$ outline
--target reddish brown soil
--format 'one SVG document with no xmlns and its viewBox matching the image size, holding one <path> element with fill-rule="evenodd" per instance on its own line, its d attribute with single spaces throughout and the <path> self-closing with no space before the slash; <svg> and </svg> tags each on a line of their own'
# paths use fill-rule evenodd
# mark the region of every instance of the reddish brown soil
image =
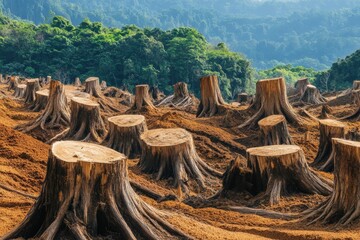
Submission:
<svg viewBox="0 0 360 240">
<path fill-rule="evenodd" d="M 232 192 L 227 198 L 208 201 L 203 201 L 196 196 L 196 189 L 192 187 L 191 202 L 196 208 L 177 201 L 171 201 L 159 203 L 144 196 L 144 200 L 159 208 L 169 212 L 167 219 L 174 225 L 198 239 L 360 239 L 360 222 L 345 228 L 337 228 L 319 225 L 309 226 L 298 220 L 289 221 L 269 219 L 254 215 L 247 215 L 219 209 L 228 205 L 236 205 L 243 206 L 248 204 L 249 196 Z M 243 158 L 246 148 L 261 145 L 257 130 L 240 130 L 235 127 L 249 117 L 253 112 L 246 110 L 246 106 L 235 108 L 228 108 L 222 116 L 198 119 L 192 114 L 169 108 L 165 108 L 142 112 L 146 117 L 148 125 L 150 129 L 161 127 L 165 128 L 176 127 L 184 128 L 192 133 L 198 153 L 209 165 L 223 172 L 229 162 L 239 155 Z M 32 113 L 27 111 L 20 101 L 13 100 L 2 84 L 0 88 L 5 95 L 0 100 L 0 183 L 14 189 L 35 196 L 39 193 L 46 170 L 46 164 L 49 146 L 29 136 L 13 130 L 11 127 L 34 118 L 39 113 Z M 21 221 L 33 203 L 34 199 L 26 197 L 0 187 L 0 237 Z M 319 135 L 317 123 L 306 118 L 302 126 L 289 126 L 291 134 L 296 142 L 303 150 L 310 163 L 316 155 Z M 298 213 L 321 202 L 326 197 L 315 195 L 299 195 L 283 197 L 279 204 L 271 207 L 264 203 L 257 207 L 283 212 Z M 162 194 L 176 193 L 175 189 L 171 188 L 171 180 L 154 181 L 153 176 L 141 173 L 136 166 L 138 159 L 129 160 L 129 171 L 131 179 Z M 332 107 L 333 115 L 337 117 L 346 115 L 356 108 L 350 105 Z M 209 197 L 222 187 L 220 180 L 204 192 L 200 193 L 200 197 Z M 321 106 L 307 109 L 309 113 L 316 117 L 320 114 Z M 353 128 L 359 127 L 360 123 L 348 123 Z M 320 173 L 326 177 L 332 178 L 332 174 Z M 39 137 L 36 132 L 31 134 L 35 137 Z M 125 112 L 127 108 L 123 107 L 121 112 Z M 307 142 L 304 136 L 308 135 Z"/>
</svg>

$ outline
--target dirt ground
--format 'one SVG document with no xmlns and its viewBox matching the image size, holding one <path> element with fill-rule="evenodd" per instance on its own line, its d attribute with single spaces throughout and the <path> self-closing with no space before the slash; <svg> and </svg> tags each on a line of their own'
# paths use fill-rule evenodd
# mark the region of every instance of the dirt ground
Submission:
<svg viewBox="0 0 360 240">
<path fill-rule="evenodd" d="M 227 206 L 247 206 L 249 197 L 243 194 L 231 193 L 225 198 L 207 201 L 204 200 L 217 192 L 221 187 L 221 179 L 204 192 L 199 193 L 192 187 L 191 197 L 187 200 L 192 206 L 179 201 L 170 201 L 159 203 L 147 197 L 142 196 L 145 201 L 158 208 L 168 212 L 167 220 L 180 229 L 198 239 L 360 239 L 360 226 L 359 222 L 345 228 L 336 228 L 332 226 L 313 225 L 308 226 L 302 220 L 276 220 L 249 214 L 243 214 L 221 209 Z M 50 145 L 42 143 L 57 132 L 43 134 L 39 131 L 35 131 L 29 135 L 13 130 L 14 126 L 24 123 L 36 117 L 39 113 L 29 112 L 22 102 L 13 98 L 4 84 L 0 84 L 0 236 L 4 235 L 22 220 L 35 200 L 31 197 L 39 194 L 46 171 L 46 164 Z M 197 152 L 209 165 L 220 171 L 224 171 L 231 160 L 238 156 L 244 157 L 247 148 L 261 145 L 257 130 L 243 130 L 236 127 L 254 113 L 245 106 L 235 107 L 228 107 L 222 115 L 209 118 L 197 119 L 194 114 L 183 112 L 170 108 L 164 108 L 142 112 L 146 118 L 149 129 L 180 127 L 189 131 L 193 136 Z M 312 162 L 317 152 L 319 134 L 317 121 L 305 116 L 301 126 L 289 125 L 290 133 L 297 145 L 301 146 L 306 156 L 308 162 Z M 261 204 L 256 207 L 286 213 L 299 213 L 311 207 L 315 206 L 327 197 L 316 195 L 298 194 L 282 198 L 279 204 L 272 206 Z M 138 159 L 130 159 L 129 164 L 130 179 L 156 191 L 161 194 L 177 193 L 171 186 L 171 180 L 155 181 L 153 176 L 141 173 L 137 166 Z M 332 108 L 332 113 L 331 117 L 336 118 L 352 112 L 356 107 L 350 104 L 340 105 L 335 104 Z M 309 113 L 316 117 L 320 116 L 321 106 L 306 109 Z M 128 107 L 122 106 L 120 112 L 106 112 L 106 116 L 117 115 L 125 112 Z M 360 123 L 349 123 L 349 129 L 358 129 Z M 333 174 L 320 173 L 331 180 Z M 22 195 L 11 190 L 26 193 Z M 304 115 L 297 106 L 299 114 Z"/>
</svg>

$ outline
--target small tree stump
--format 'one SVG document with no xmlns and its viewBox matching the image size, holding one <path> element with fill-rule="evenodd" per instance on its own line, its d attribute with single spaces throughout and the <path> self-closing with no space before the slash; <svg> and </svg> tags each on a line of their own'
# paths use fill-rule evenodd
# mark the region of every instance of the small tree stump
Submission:
<svg viewBox="0 0 360 240">
<path fill-rule="evenodd" d="M 10 76 L 8 77 L 9 81 L 8 91 L 13 90 L 15 90 L 16 86 L 20 85 L 19 84 L 19 80 L 18 77 L 12 76 Z"/>
<path fill-rule="evenodd" d="M 237 96 L 237 102 L 239 102 L 241 104 L 246 104 L 248 101 L 248 94 L 246 93 L 239 93 Z"/>
<path fill-rule="evenodd" d="M 188 192 L 188 187 L 187 183 L 189 179 L 194 179 L 200 188 L 204 190 L 205 186 L 206 178 L 212 176 L 221 177 L 222 174 L 208 166 L 198 155 L 195 148 L 192 135 L 185 130 L 180 128 L 175 128 L 173 129 L 157 129 L 146 131 L 141 135 L 142 145 L 142 152 L 139 164 L 141 170 L 146 173 L 156 173 L 157 175 L 156 179 L 158 180 L 172 177 L 174 187 L 180 187 L 184 192 Z"/>
<path fill-rule="evenodd" d="M 15 88 L 14 94 L 13 94 L 15 98 L 24 98 L 26 87 L 26 85 L 24 84 L 17 84 L 17 86 Z"/>
<path fill-rule="evenodd" d="M 334 163 L 334 155 L 332 154 L 333 148 L 332 138 L 345 138 L 346 130 L 346 125 L 338 121 L 329 119 L 319 120 L 319 127 L 320 133 L 318 153 L 314 160 L 315 161 L 311 164 L 320 170 L 329 172 L 333 171 Z"/>
<path fill-rule="evenodd" d="M 109 131 L 105 139 L 102 144 L 117 151 L 122 153 L 126 156 L 132 158 L 139 155 L 141 152 L 141 142 L 140 135 L 147 130 L 147 126 L 145 121 L 145 117 L 141 115 L 121 115 L 109 118 L 108 117 L 109 127 Z"/>
<path fill-rule="evenodd" d="M 36 92 L 36 99 L 34 103 L 30 106 L 29 107 L 30 110 L 36 112 L 38 112 L 44 109 L 45 109 L 46 106 L 49 98 L 49 89 L 45 89 Z"/>
<path fill-rule="evenodd" d="M 0 73 L 0 83 L 3 83 L 3 74 Z M 6 80 L 6 79 L 5 78 L 5 80 Z"/>
<path fill-rule="evenodd" d="M 106 81 L 101 81 L 101 86 L 100 84 L 101 90 L 105 90 L 107 88 L 107 84 Z"/>
<path fill-rule="evenodd" d="M 338 225 L 347 225 L 356 221 L 358 222 L 360 218 L 360 179 L 359 175 L 360 169 L 360 142 L 351 141 L 337 138 L 333 138 L 334 158 L 334 190 L 329 198 L 318 206 L 305 212 L 305 218 L 312 224 L 316 222 L 320 222 L 326 224 L 330 224 L 334 223 Z"/>
<path fill-rule="evenodd" d="M 300 79 L 295 83 L 295 87 L 296 93 L 300 96 L 302 96 L 306 90 L 307 86 L 310 85 L 310 84 L 307 78 L 303 78 L 305 79 Z"/>
<path fill-rule="evenodd" d="M 322 119 L 327 119 L 331 117 L 328 115 L 330 115 L 332 111 L 330 107 L 327 105 L 322 105 L 321 113 L 320 114 L 319 118 Z"/>
<path fill-rule="evenodd" d="M 209 117 L 213 116 L 219 112 L 219 107 L 222 105 L 226 104 L 223 98 L 220 90 L 217 76 L 208 76 L 201 78 L 200 82 L 201 96 L 200 104 L 197 111 L 196 117 Z"/>
<path fill-rule="evenodd" d="M 26 82 L 26 87 L 24 95 L 25 103 L 29 104 L 34 102 L 36 99 L 36 91 L 38 91 L 40 90 L 40 86 L 39 81 L 38 79 L 28 79 Z"/>
<path fill-rule="evenodd" d="M 294 144 L 292 138 L 289 133 L 285 117 L 282 115 L 272 115 L 270 116 L 265 118 L 259 121 L 258 124 L 260 128 L 260 137 L 264 146 L 267 145 L 278 145 L 285 144 L 289 145 Z"/>
<path fill-rule="evenodd" d="M 354 79 L 353 84 L 352 90 L 359 90 L 360 88 L 360 80 L 355 80 Z"/>
<path fill-rule="evenodd" d="M 157 106 L 174 106 L 172 107 L 183 109 L 193 104 L 194 102 L 192 96 L 189 94 L 187 84 L 183 82 L 178 82 L 173 86 L 174 88 L 174 94 L 167 97 L 162 100 Z"/>
<path fill-rule="evenodd" d="M 65 94 L 64 86 L 60 81 L 52 80 L 50 84 L 49 100 L 47 102 L 46 106 L 44 110 L 39 117 L 34 120 L 29 122 L 24 125 L 20 125 L 16 127 L 16 129 L 25 132 L 29 132 L 36 128 L 40 127 L 42 130 L 59 128 L 62 126 L 68 126 L 70 121 L 70 112 Z"/>
<path fill-rule="evenodd" d="M 312 104 L 319 104 L 326 103 L 327 101 L 320 93 L 320 91 L 314 86 L 309 84 L 308 86 L 307 84 L 305 91 L 302 95 L 300 99 L 301 102 Z"/>
<path fill-rule="evenodd" d="M 144 202 L 135 192 L 132 188 L 128 178 L 127 161 L 125 156 L 111 149 L 95 144 L 71 141 L 63 141 L 52 144 L 49 158 L 46 177 L 39 197 L 21 224 L 2 239 L 106 239 L 187 239 L 192 238 L 171 225 L 163 219 L 165 214 Z"/>
<path fill-rule="evenodd" d="M 79 77 L 76 77 L 75 79 L 74 86 L 77 87 L 81 87 L 82 85 L 82 84 Z"/>
<path fill-rule="evenodd" d="M 283 78 L 277 78 L 273 79 L 266 79 L 258 81 L 256 85 L 256 95 L 254 101 L 250 107 L 258 112 L 254 115 L 244 123 L 239 126 L 239 128 L 248 127 L 254 127 L 258 122 L 261 119 L 271 115 L 283 115 L 289 123 L 297 123 L 300 121 L 299 117 L 295 112 L 289 103 L 287 97 L 285 81 Z"/>
<path fill-rule="evenodd" d="M 152 99 L 156 102 L 158 102 L 162 100 L 165 96 L 166 95 L 162 92 L 160 90 L 157 86 L 151 86 L 149 90 L 149 94 Z"/>
<path fill-rule="evenodd" d="M 152 102 L 149 93 L 149 86 L 144 84 L 145 85 L 137 85 L 135 91 L 135 102 L 132 108 L 134 110 L 140 110 L 144 107 L 148 108 L 149 109 L 155 109 L 155 107 Z"/>
<path fill-rule="evenodd" d="M 85 92 L 89 94 L 94 97 L 99 98 L 101 97 L 100 91 L 99 78 L 95 77 L 91 77 L 85 80 Z"/>
</svg>

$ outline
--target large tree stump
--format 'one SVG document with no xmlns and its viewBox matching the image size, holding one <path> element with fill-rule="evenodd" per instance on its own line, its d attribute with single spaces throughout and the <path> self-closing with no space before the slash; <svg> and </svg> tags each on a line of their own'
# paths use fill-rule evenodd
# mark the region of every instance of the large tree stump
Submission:
<svg viewBox="0 0 360 240">
<path fill-rule="evenodd" d="M 8 91 L 13 90 L 15 90 L 16 86 L 20 85 L 19 84 L 19 80 L 18 77 L 14 76 L 9 76 L 8 79 L 9 77 L 9 82 Z"/>
<path fill-rule="evenodd" d="M 162 100 L 157 106 L 174 106 L 172 107 L 183 109 L 193 104 L 194 102 L 192 96 L 189 94 L 187 84 L 183 82 L 179 82 L 174 85 L 173 84 L 174 90 L 174 94 L 167 97 Z"/>
<path fill-rule="evenodd" d="M 292 138 L 289 133 L 285 117 L 282 115 L 272 115 L 270 116 L 265 118 L 259 121 L 258 124 L 260 128 L 260 137 L 264 146 L 267 145 L 280 145 L 285 144 L 289 145 L 294 144 Z"/>
<path fill-rule="evenodd" d="M 200 188 L 204 190 L 205 186 L 206 178 L 211 176 L 220 177 L 222 174 L 208 166 L 198 155 L 195 149 L 193 139 L 191 134 L 185 130 L 180 128 L 176 128 L 172 129 L 156 129 L 147 131 L 141 135 L 142 145 L 142 151 L 139 166 L 142 171 L 146 173 L 157 173 L 157 180 L 169 178 L 173 178 L 173 183 L 174 187 L 180 187 L 184 192 L 188 192 L 188 184 L 189 178 L 195 180 Z"/>
<path fill-rule="evenodd" d="M 305 90 L 300 99 L 301 102 L 312 104 L 322 104 L 327 102 L 327 100 L 321 95 L 319 90 L 314 86 L 309 84 L 310 85 L 307 85 Z"/>
<path fill-rule="evenodd" d="M 128 157 L 132 158 L 141 154 L 141 142 L 140 135 L 147 130 L 147 126 L 145 121 L 145 117 L 141 115 L 120 115 L 108 119 L 109 125 L 109 131 L 107 135 L 102 144 L 117 151 L 122 153 Z"/>
<path fill-rule="evenodd" d="M 244 123 L 239 126 L 240 128 L 247 127 L 252 127 L 256 125 L 259 120 L 265 117 L 272 115 L 283 115 L 289 123 L 297 123 L 300 121 L 298 116 L 293 109 L 289 103 L 287 97 L 285 81 L 283 78 L 277 78 L 273 79 L 266 79 L 258 81 L 256 85 L 256 95 L 252 105 L 250 107 L 258 112 L 250 118 Z"/>
<path fill-rule="evenodd" d="M 76 77 L 75 79 L 74 86 L 77 87 L 81 87 L 82 85 L 82 84 L 79 77 Z"/>
<path fill-rule="evenodd" d="M 38 112 L 44 109 L 45 109 L 46 106 L 49 98 L 49 89 L 45 89 L 36 92 L 36 98 L 35 102 L 31 105 L 30 104 L 29 109 L 35 112 Z"/>
<path fill-rule="evenodd" d="M 53 129 L 68 126 L 70 121 L 70 112 L 65 94 L 64 86 L 60 81 L 52 80 L 50 84 L 49 97 L 46 106 L 44 110 L 39 117 L 32 121 L 24 125 L 20 125 L 16 127 L 16 129 L 25 132 L 29 132 L 39 127 L 43 130 L 48 129 Z"/>
<path fill-rule="evenodd" d="M 162 219 L 166 214 L 145 203 L 135 192 L 132 188 L 128 178 L 127 161 L 125 156 L 109 148 L 89 143 L 70 141 L 55 142 L 51 148 L 48 164 L 46 177 L 39 197 L 20 225 L 3 238 L 7 239 L 107 239 L 186 239 L 191 238 Z"/>
<path fill-rule="evenodd" d="M 226 104 L 223 98 L 220 90 L 217 76 L 207 76 L 202 78 L 201 78 L 200 82 L 201 96 L 200 104 L 198 108 L 196 116 L 199 117 L 209 117 L 213 116 L 219 112 L 219 107 L 222 105 Z"/>
<path fill-rule="evenodd" d="M 91 77 L 85 80 L 85 92 L 89 94 L 94 97 L 99 98 L 101 97 L 101 93 L 99 81 L 99 78 L 95 77 Z"/>
<path fill-rule="evenodd" d="M 329 172 L 333 171 L 334 163 L 334 155 L 332 154 L 333 148 L 332 138 L 345 138 L 346 130 L 346 125 L 338 121 L 329 119 L 319 120 L 319 128 L 320 132 L 319 145 L 317 156 L 316 156 L 312 165 L 320 170 Z"/>
<path fill-rule="evenodd" d="M 40 90 L 40 86 L 39 81 L 38 79 L 28 79 L 26 82 L 26 87 L 27 85 L 24 95 L 25 103 L 29 103 L 27 104 L 33 103 L 36 99 L 36 91 L 38 91 Z"/>
<path fill-rule="evenodd" d="M 132 108 L 134 110 L 140 110 L 144 107 L 148 108 L 149 109 L 154 109 L 155 107 L 152 102 L 151 98 L 149 94 L 149 86 L 144 84 L 145 85 L 137 85 L 135 91 L 135 102 Z"/>
<path fill-rule="evenodd" d="M 309 225 L 315 222 L 330 223 L 334 223 L 338 225 L 346 225 L 360 220 L 360 179 L 359 175 L 360 169 L 360 142 L 351 141 L 337 138 L 333 138 L 334 158 L 334 190 L 329 198 L 318 206 L 305 212 L 306 219 L 310 221 Z"/>
<path fill-rule="evenodd" d="M 26 85 L 24 84 L 17 84 L 17 86 L 15 86 L 15 87 L 14 91 L 15 89 L 13 96 L 16 98 L 24 98 L 26 87 Z"/>
<path fill-rule="evenodd" d="M 71 106 L 70 127 L 50 140 L 50 142 L 63 139 L 71 140 L 88 141 L 92 141 L 96 142 L 101 143 L 107 133 L 104 122 L 100 114 L 100 108 L 99 104 L 89 99 L 77 97 L 73 97 L 71 100 Z"/>
</svg>

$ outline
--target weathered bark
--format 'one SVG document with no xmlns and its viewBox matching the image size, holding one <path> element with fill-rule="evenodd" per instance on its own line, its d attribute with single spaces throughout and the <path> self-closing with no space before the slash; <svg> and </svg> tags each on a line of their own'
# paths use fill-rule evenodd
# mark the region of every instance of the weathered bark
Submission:
<svg viewBox="0 0 360 240">
<path fill-rule="evenodd" d="M 312 104 L 322 104 L 327 102 L 327 100 L 321 95 L 319 90 L 314 86 L 309 84 L 310 85 L 307 85 L 305 90 L 300 99 L 301 102 Z"/>
<path fill-rule="evenodd" d="M 260 137 L 264 146 L 269 145 L 280 145 L 285 144 L 289 145 L 294 144 L 292 138 L 289 133 L 285 117 L 282 115 L 271 115 L 259 121 L 258 124 L 260 128 Z"/>
<path fill-rule="evenodd" d="M 24 98 L 26 87 L 26 85 L 24 84 L 17 84 L 17 85 L 14 90 L 15 90 L 13 95 L 14 95 L 15 98 L 19 98 L 20 99 Z"/>
<path fill-rule="evenodd" d="M 256 95 L 254 101 L 250 107 L 258 112 L 254 115 L 244 123 L 239 126 L 239 128 L 248 127 L 254 127 L 260 119 L 272 115 L 283 115 L 289 123 L 299 123 L 300 120 L 298 115 L 295 112 L 289 103 L 287 97 L 285 81 L 283 78 L 277 78 L 273 79 L 266 79 L 258 81 L 256 85 Z"/>
<path fill-rule="evenodd" d="M 141 142 L 140 135 L 147 130 L 147 126 L 145 121 L 145 117 L 141 115 L 120 115 L 108 119 L 109 125 L 109 131 L 107 135 L 102 144 L 117 151 L 122 153 L 129 158 L 133 158 L 141 154 Z"/>
<path fill-rule="evenodd" d="M 219 112 L 219 107 L 226 104 L 222 97 L 219 85 L 217 76 L 208 76 L 201 78 L 200 82 L 201 96 L 200 104 L 198 108 L 196 116 L 199 117 L 209 117 L 213 116 Z"/>
<path fill-rule="evenodd" d="M 155 107 L 152 102 L 149 93 L 149 86 L 147 85 L 137 85 L 135 91 L 135 102 L 132 108 L 134 110 L 140 110 L 144 107 L 148 108 L 149 109 L 155 109 Z"/>
<path fill-rule="evenodd" d="M 237 102 L 241 103 L 239 104 L 244 104 L 248 103 L 248 94 L 246 93 L 239 93 L 237 96 Z"/>
<path fill-rule="evenodd" d="M 85 92 L 89 94 L 94 97 L 99 98 L 101 97 L 100 91 L 99 78 L 95 77 L 91 77 L 85 80 Z"/>
<path fill-rule="evenodd" d="M 77 87 L 81 87 L 82 85 L 82 84 L 79 77 L 76 77 L 75 79 L 74 86 Z"/>
<path fill-rule="evenodd" d="M 345 138 L 346 130 L 346 125 L 338 121 L 329 119 L 321 120 L 319 122 L 320 137 L 319 140 L 319 146 L 317 156 L 316 156 L 312 165 L 320 170 L 329 172 L 333 171 L 334 165 L 334 160 L 333 147 L 332 138 Z"/>
<path fill-rule="evenodd" d="M 183 109 L 193 104 L 194 104 L 193 97 L 189 94 L 187 84 L 183 82 L 178 82 L 173 86 L 174 88 L 174 94 L 167 97 L 162 100 L 157 106 L 171 106 L 177 108 Z"/>
<path fill-rule="evenodd" d="M 173 183 L 174 187 L 181 188 L 186 194 L 188 191 L 188 183 L 189 179 L 194 179 L 202 191 L 206 186 L 205 182 L 209 181 L 212 176 L 217 177 L 221 177 L 222 174 L 208 166 L 198 155 L 195 148 L 192 135 L 185 130 L 180 128 L 175 128 L 173 129 L 156 129 L 147 131 L 141 135 L 142 145 L 142 150 L 141 157 L 139 161 L 139 166 L 142 171 L 146 173 L 157 173 L 157 180 L 168 178 L 173 178 Z"/>
<path fill-rule="evenodd" d="M 241 163 L 239 159 L 231 164 L 228 168 L 223 177 L 223 187 L 222 192 L 232 190 L 243 192 L 244 191 L 248 192 L 256 196 L 250 201 L 253 203 L 258 203 L 265 200 L 272 205 L 279 202 L 281 195 L 287 194 L 300 193 L 328 195 L 332 192 L 331 183 L 319 175 L 309 167 L 305 159 L 303 151 L 298 146 L 292 145 L 272 145 L 247 149 L 247 166 Z"/>
<path fill-rule="evenodd" d="M 18 77 L 14 76 L 9 76 L 8 79 L 9 77 L 9 82 L 8 91 L 12 90 L 16 90 L 14 89 L 19 85 L 19 81 Z"/>
<path fill-rule="evenodd" d="M 360 180 L 359 176 L 360 162 L 360 143 L 343 139 L 333 138 L 334 156 L 334 190 L 329 198 L 318 206 L 305 212 L 305 219 L 311 224 L 318 222 L 325 224 L 347 225 L 354 222 L 359 222 L 360 218 Z"/>
<path fill-rule="evenodd" d="M 26 87 L 24 95 L 25 103 L 29 104 L 34 102 L 36 99 L 36 91 L 38 91 L 40 90 L 40 86 L 39 81 L 38 79 L 28 79 L 26 82 Z"/>
<path fill-rule="evenodd" d="M 101 90 L 105 90 L 107 88 L 107 84 L 106 81 L 101 81 L 101 86 L 100 84 Z"/>
<path fill-rule="evenodd" d="M 21 224 L 3 238 L 4 240 L 11 239 L 110 239 L 186 239 L 191 238 L 162 219 L 167 215 L 146 203 L 135 193 L 129 182 L 126 157 L 120 153 L 99 145 L 89 143 L 69 141 L 55 142 L 50 152 L 46 177 L 39 197 Z"/>
<path fill-rule="evenodd" d="M 30 110 L 36 112 L 38 112 L 44 109 L 45 109 L 46 106 L 49 98 L 49 91 L 48 89 L 44 89 L 36 92 L 36 98 L 35 102 L 31 105 L 29 107 Z"/>
<path fill-rule="evenodd" d="M 62 126 L 68 126 L 70 121 L 70 112 L 65 94 L 64 86 L 58 81 L 52 80 L 50 84 L 49 97 L 48 101 L 44 110 L 39 117 L 32 121 L 26 124 L 17 126 L 16 129 L 25 132 L 29 132 L 39 127 L 43 130 L 48 129 L 52 129 L 59 128 Z"/>
<path fill-rule="evenodd" d="M 101 143 L 103 139 L 107 133 L 104 122 L 100 114 L 100 108 L 99 104 L 89 99 L 76 97 L 72 97 L 71 102 L 70 128 L 66 129 L 48 142 L 53 142 L 59 140 L 68 140 L 91 141 Z"/>
</svg>

